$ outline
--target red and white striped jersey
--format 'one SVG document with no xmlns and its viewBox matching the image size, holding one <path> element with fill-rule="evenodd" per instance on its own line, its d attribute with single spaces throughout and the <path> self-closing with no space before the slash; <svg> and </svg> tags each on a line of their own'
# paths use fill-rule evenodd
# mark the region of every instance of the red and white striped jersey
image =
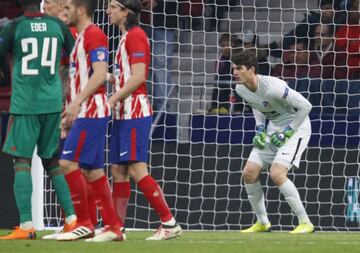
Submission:
<svg viewBox="0 0 360 253">
<path fill-rule="evenodd" d="M 113 74 L 115 78 L 114 89 L 115 92 L 120 90 L 130 78 L 132 74 L 131 71 L 131 65 L 138 63 L 146 63 L 146 78 L 148 75 L 150 60 L 150 45 L 145 32 L 139 27 L 135 26 L 122 35 L 115 58 L 115 62 Z M 114 113 L 114 119 L 126 120 L 129 119 L 135 119 L 149 116 L 153 114 L 153 112 L 149 101 L 147 97 L 146 83 L 144 82 L 130 95 L 122 101 L 118 101 L 115 106 Z"/>
<path fill-rule="evenodd" d="M 108 61 L 108 45 L 107 38 L 103 31 L 95 25 L 91 24 L 85 30 L 78 34 L 75 44 L 70 56 L 70 68 L 69 72 L 70 78 L 70 89 L 67 100 L 67 104 L 75 100 L 76 96 L 85 88 L 93 72 L 92 65 L 93 62 Z M 80 111 L 77 118 L 101 118 L 110 116 L 110 109 L 107 103 L 106 91 L 105 84 L 98 88 L 98 90 L 92 95 L 82 102 Z"/>
</svg>

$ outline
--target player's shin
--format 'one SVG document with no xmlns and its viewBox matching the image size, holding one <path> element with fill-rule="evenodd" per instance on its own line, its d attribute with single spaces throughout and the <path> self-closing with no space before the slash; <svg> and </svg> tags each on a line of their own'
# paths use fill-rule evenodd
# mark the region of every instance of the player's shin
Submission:
<svg viewBox="0 0 360 253">
<path fill-rule="evenodd" d="M 88 201 L 89 213 L 91 221 L 92 222 L 94 226 L 98 223 L 97 214 L 97 208 L 95 196 L 92 188 L 88 182 L 87 186 L 88 194 Z"/>
<path fill-rule="evenodd" d="M 301 201 L 298 191 L 292 181 L 288 179 L 286 182 L 279 186 L 280 193 L 281 192 L 282 193 L 285 199 L 291 208 L 292 210 L 298 218 L 299 219 L 299 223 L 310 223 L 310 222 L 309 218 Z"/>
<path fill-rule="evenodd" d="M 61 171 L 59 166 L 54 166 L 54 167 L 46 169 L 48 172 L 51 178 L 53 187 L 54 187 L 56 196 L 60 205 L 64 212 L 66 217 L 70 216 L 75 214 L 75 212 L 71 198 L 69 187 L 62 172 Z"/>
<path fill-rule="evenodd" d="M 126 215 L 127 211 L 128 203 L 130 198 L 131 192 L 130 183 L 129 181 L 125 181 L 123 182 L 114 182 L 113 185 L 113 191 L 112 195 L 114 203 L 115 210 L 117 215 L 121 221 L 125 224 Z"/>
<path fill-rule="evenodd" d="M 14 167 L 15 171 L 14 186 L 14 192 L 15 196 L 16 204 L 19 210 L 20 218 L 20 222 L 21 224 L 25 222 L 32 221 L 31 204 L 32 186 L 32 182 L 30 168 L 30 164 L 24 163 L 15 163 Z"/>
<path fill-rule="evenodd" d="M 122 221 L 118 219 L 117 214 L 116 216 L 114 205 L 110 188 L 108 181 L 105 175 L 104 175 L 94 181 L 88 183 L 92 187 L 95 199 L 98 206 L 105 225 L 110 226 L 111 229 L 118 230 L 120 231 L 120 227 L 122 227 L 123 226 Z"/>
<path fill-rule="evenodd" d="M 254 183 L 252 184 L 246 184 L 245 182 L 245 188 L 248 195 L 248 199 L 256 215 L 257 219 L 257 221 L 264 225 L 270 224 L 267 214 L 265 206 L 264 193 L 263 195 L 262 187 L 259 180 Z"/>
<path fill-rule="evenodd" d="M 93 230 L 93 225 L 90 219 L 88 204 L 88 200 L 87 183 L 85 178 L 80 169 L 76 170 L 66 174 L 65 177 L 69 186 L 70 192 L 74 207 L 79 223 Z"/>
<path fill-rule="evenodd" d="M 163 195 L 163 193 L 157 182 L 149 175 L 147 175 L 138 182 L 138 186 L 151 206 L 152 207 L 154 208 L 155 212 L 159 215 L 162 222 L 166 222 L 172 219 L 173 217 L 169 208 Z"/>
</svg>

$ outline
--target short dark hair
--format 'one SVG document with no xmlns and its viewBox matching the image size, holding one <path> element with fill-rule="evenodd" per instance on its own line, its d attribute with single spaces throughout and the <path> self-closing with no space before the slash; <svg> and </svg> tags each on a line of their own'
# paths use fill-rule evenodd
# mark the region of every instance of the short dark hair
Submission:
<svg viewBox="0 0 360 253">
<path fill-rule="evenodd" d="M 141 4 L 139 0 L 115 0 L 118 2 L 122 5 L 129 10 L 129 11 L 125 25 L 127 30 L 134 26 L 138 26 L 139 24 L 139 14 L 142 8 Z"/>
<path fill-rule="evenodd" d="M 115 0 L 125 7 L 135 14 L 139 14 L 142 8 L 141 4 L 139 0 Z"/>
<path fill-rule="evenodd" d="M 84 7 L 85 7 L 87 15 L 91 18 L 95 10 L 95 0 L 72 0 L 73 4 L 77 7 L 83 6 Z"/>
<path fill-rule="evenodd" d="M 232 63 L 238 66 L 244 66 L 248 69 L 251 69 L 249 68 L 254 67 L 255 71 L 255 73 L 257 73 L 258 65 L 257 56 L 255 51 L 250 49 L 238 50 L 234 49 L 233 51 L 232 49 L 232 55 L 231 59 Z"/>
</svg>

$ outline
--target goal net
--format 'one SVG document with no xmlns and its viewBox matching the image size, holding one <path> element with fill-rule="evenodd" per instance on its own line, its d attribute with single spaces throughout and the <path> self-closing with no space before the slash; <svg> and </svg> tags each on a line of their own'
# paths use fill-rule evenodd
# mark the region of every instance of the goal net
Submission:
<svg viewBox="0 0 360 253">
<path fill-rule="evenodd" d="M 162 9 L 166 14 L 162 20 L 159 10 L 147 11 L 148 17 L 143 20 L 142 26 L 149 34 L 153 57 L 152 71 L 148 81 L 150 98 L 154 106 L 160 98 L 160 106 L 156 106 L 150 144 L 149 171 L 162 187 L 169 205 L 177 220 L 185 229 L 208 230 L 237 230 L 253 224 L 255 219 L 240 175 L 251 150 L 255 126 L 254 118 L 249 107 L 234 94 L 234 84 L 231 78 L 231 66 L 224 56 L 227 47 L 249 47 L 257 50 L 259 61 L 259 73 L 279 76 L 287 81 L 290 87 L 298 91 L 314 105 L 310 116 L 313 133 L 308 147 L 303 155 L 300 167 L 289 171 L 289 176 L 296 186 L 311 220 L 318 230 L 324 231 L 333 230 L 344 231 L 359 230 L 360 213 L 359 198 L 360 131 L 359 114 L 360 81 L 353 61 L 359 60 L 359 55 L 347 43 L 351 40 L 340 32 L 346 27 L 350 29 L 360 24 L 349 23 L 357 1 L 333 1 L 337 4 L 325 5 L 316 0 L 292 1 L 268 0 L 210 0 L 206 1 L 164 1 L 171 6 Z M 275 230 L 288 230 L 298 223 L 277 187 L 270 180 L 268 173 L 264 171 L 261 177 L 269 218 Z M 132 182 L 132 193 L 127 214 L 126 224 L 127 228 L 156 228 L 160 220 L 150 208 L 141 192 Z M 44 218 L 45 226 L 61 226 L 60 212 L 49 181 L 45 178 L 45 201 Z M 115 53 L 119 37 L 118 30 L 108 24 L 106 13 L 107 1 L 99 0 L 94 19 L 109 36 L 111 56 Z M 165 28 L 166 21 L 175 18 L 177 27 L 166 31 L 174 33 L 174 37 L 158 37 Z M 333 59 L 328 61 L 323 60 L 325 54 L 332 54 Z M 162 87 L 166 87 L 166 93 L 155 93 Z M 337 45 L 336 35 L 345 45 Z M 163 21 L 163 26 L 157 26 L 158 20 Z M 359 45 L 358 38 L 351 43 Z M 166 76 L 162 79 L 158 76 L 162 73 Z M 164 61 L 156 66 L 155 61 Z"/>
</svg>

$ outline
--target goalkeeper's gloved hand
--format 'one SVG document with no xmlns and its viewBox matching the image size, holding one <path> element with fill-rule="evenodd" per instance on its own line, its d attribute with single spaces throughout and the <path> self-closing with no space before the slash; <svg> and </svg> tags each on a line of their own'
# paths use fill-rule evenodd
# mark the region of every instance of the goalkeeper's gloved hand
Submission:
<svg viewBox="0 0 360 253">
<path fill-rule="evenodd" d="M 253 145 L 257 148 L 261 150 L 263 150 L 265 147 L 266 129 L 264 125 L 260 125 L 256 127 L 256 134 L 253 139 Z"/>
<path fill-rule="evenodd" d="M 278 147 L 280 147 L 284 145 L 288 140 L 296 132 L 289 126 L 282 132 L 276 132 L 272 134 L 270 140 L 272 144 Z"/>
</svg>

